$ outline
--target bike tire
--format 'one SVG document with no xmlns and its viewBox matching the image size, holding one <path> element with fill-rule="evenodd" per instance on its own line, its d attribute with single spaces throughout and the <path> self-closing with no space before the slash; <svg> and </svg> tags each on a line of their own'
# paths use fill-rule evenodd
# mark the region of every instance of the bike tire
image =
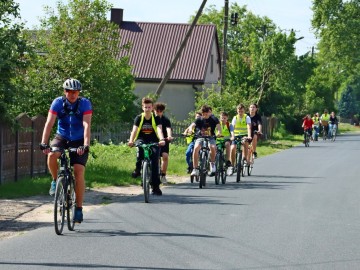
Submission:
<svg viewBox="0 0 360 270">
<path fill-rule="evenodd" d="M 54 203 L 54 221 L 55 231 L 57 235 L 61 235 L 64 227 L 65 215 L 65 210 L 66 212 L 65 205 L 65 200 L 66 196 L 64 192 L 64 184 L 65 180 L 63 176 L 59 177 L 58 176 L 56 187 Z"/>
<path fill-rule="evenodd" d="M 254 163 L 255 157 L 254 159 L 254 155 L 255 154 L 251 153 L 250 158 L 250 163 L 247 168 L 247 172 L 248 176 L 251 176 L 252 171 Z"/>
<path fill-rule="evenodd" d="M 220 181 L 220 173 L 222 169 L 220 165 L 220 161 L 222 158 L 222 157 L 219 151 L 216 154 L 215 164 L 216 168 L 215 177 L 215 184 L 218 185 L 219 185 Z"/>
<path fill-rule="evenodd" d="M 242 153 L 240 152 L 241 153 L 237 153 L 237 157 L 236 170 L 237 170 L 236 175 L 236 182 L 240 182 L 241 181 L 242 167 Z"/>
<path fill-rule="evenodd" d="M 200 157 L 200 172 L 199 179 L 199 188 L 201 188 L 205 187 L 206 183 L 207 169 L 207 162 L 206 153 L 203 151 L 202 150 Z"/>
<path fill-rule="evenodd" d="M 149 161 L 146 161 L 146 159 L 143 163 L 142 172 L 142 181 L 143 185 L 144 199 L 145 203 L 149 203 L 150 193 L 150 189 L 151 173 Z"/>
<path fill-rule="evenodd" d="M 220 161 L 220 166 L 221 170 L 220 173 L 221 183 L 224 184 L 226 183 L 227 172 L 227 168 L 228 167 L 224 166 L 225 162 L 223 154 L 222 157 Z"/>
<path fill-rule="evenodd" d="M 76 207 L 75 188 L 75 183 L 72 175 L 71 178 L 69 186 L 68 184 L 68 189 L 66 205 L 67 213 L 67 225 L 69 230 L 72 231 L 73 231 L 75 226 L 74 217 Z"/>
</svg>

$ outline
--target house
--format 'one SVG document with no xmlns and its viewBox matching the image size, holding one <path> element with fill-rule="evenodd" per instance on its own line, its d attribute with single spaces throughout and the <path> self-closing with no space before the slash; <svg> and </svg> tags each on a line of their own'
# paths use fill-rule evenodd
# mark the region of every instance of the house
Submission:
<svg viewBox="0 0 360 270">
<path fill-rule="evenodd" d="M 155 93 L 187 32 L 190 28 L 190 24 L 169 23 L 156 23 L 123 21 L 123 9 L 111 9 L 111 21 L 119 25 L 120 36 L 121 36 L 120 46 L 130 43 L 132 44 L 130 51 L 121 53 L 120 58 L 129 54 L 130 64 L 133 68 L 132 71 L 135 78 L 135 94 L 141 98 L 150 93 Z M 167 104 L 167 114 L 173 116 L 178 120 L 183 120 L 189 118 L 189 113 L 195 109 L 195 93 L 202 90 L 205 87 L 217 86 L 220 79 L 221 63 L 218 38 L 215 25 L 196 25 L 173 71 L 158 100 Z"/>
</svg>

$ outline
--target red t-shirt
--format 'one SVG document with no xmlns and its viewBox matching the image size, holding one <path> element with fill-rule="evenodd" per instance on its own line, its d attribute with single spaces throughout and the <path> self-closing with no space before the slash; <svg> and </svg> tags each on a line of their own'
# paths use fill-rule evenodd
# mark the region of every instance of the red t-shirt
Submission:
<svg viewBox="0 0 360 270">
<path fill-rule="evenodd" d="M 313 124 L 314 124 L 313 120 L 311 119 L 305 119 L 303 122 L 303 124 L 304 130 L 309 129 L 311 129 Z"/>
</svg>

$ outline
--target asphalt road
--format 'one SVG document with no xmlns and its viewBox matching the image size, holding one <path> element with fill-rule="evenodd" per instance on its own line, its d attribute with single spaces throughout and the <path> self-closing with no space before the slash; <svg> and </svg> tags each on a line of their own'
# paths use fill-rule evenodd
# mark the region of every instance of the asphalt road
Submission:
<svg viewBox="0 0 360 270">
<path fill-rule="evenodd" d="M 151 204 L 144 204 L 142 196 L 135 197 L 123 203 L 114 203 L 88 213 L 85 217 L 85 222 L 76 228 L 76 232 L 69 232 L 65 227 L 63 236 L 56 236 L 53 227 L 41 228 L 20 236 L 0 242 L 0 269 L 161 269 L 345 269 L 360 269 L 360 218 L 359 201 L 360 193 L 359 170 L 360 135 L 345 135 L 337 138 L 336 142 L 322 142 L 312 143 L 309 148 L 299 146 L 270 156 L 257 158 L 252 177 L 244 177 L 243 183 L 235 183 L 235 177 L 230 177 L 225 185 L 215 186 L 213 178 L 208 178 L 208 187 L 200 190 L 196 184 L 182 184 L 163 189 L 163 197 L 152 197 Z"/>
</svg>

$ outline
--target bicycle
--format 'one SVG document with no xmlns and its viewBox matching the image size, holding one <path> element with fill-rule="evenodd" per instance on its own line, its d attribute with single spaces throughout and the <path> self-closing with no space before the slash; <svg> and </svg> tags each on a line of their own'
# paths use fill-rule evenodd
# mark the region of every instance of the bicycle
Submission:
<svg viewBox="0 0 360 270">
<path fill-rule="evenodd" d="M 226 149 L 225 145 L 228 140 L 229 142 L 229 139 L 225 140 L 222 140 L 218 142 L 217 143 L 217 149 L 215 163 L 216 168 L 215 179 L 215 183 L 217 186 L 220 182 L 220 178 L 221 179 L 221 183 L 224 184 L 226 183 L 227 171 L 226 159 L 224 154 L 224 150 Z"/>
<path fill-rule="evenodd" d="M 335 123 L 333 126 L 332 124 L 332 128 L 333 129 L 329 130 L 331 138 L 331 141 L 334 142 L 336 138 L 337 129 L 337 125 Z"/>
<path fill-rule="evenodd" d="M 209 154 L 210 150 L 209 146 L 209 142 L 211 138 L 214 138 L 214 136 L 198 136 L 197 139 L 202 139 L 201 143 L 201 147 L 199 153 L 199 188 L 202 188 L 206 186 L 206 179 L 208 170 L 209 158 Z"/>
<path fill-rule="evenodd" d="M 324 140 L 326 141 L 328 134 L 327 130 L 328 124 L 323 123 L 322 126 L 322 134 L 323 140 Z"/>
<path fill-rule="evenodd" d="M 60 152 L 61 154 L 59 158 L 60 162 L 60 166 L 56 183 L 56 187 L 54 203 L 54 219 L 55 231 L 57 235 L 61 235 L 62 233 L 65 221 L 65 214 L 66 212 L 67 223 L 68 229 L 73 232 L 75 224 L 73 220 L 76 206 L 75 189 L 75 182 L 74 178 L 73 171 L 68 154 L 72 152 L 76 152 L 78 148 L 71 148 L 65 149 L 57 147 L 50 147 L 52 152 Z"/>
<path fill-rule="evenodd" d="M 304 132 L 304 141 L 305 147 L 309 147 L 310 145 L 310 135 L 308 131 L 306 129 Z"/>
<path fill-rule="evenodd" d="M 236 142 L 236 158 L 235 163 L 234 172 L 236 172 L 236 182 L 240 182 L 241 180 L 241 176 L 245 176 L 244 170 L 244 166 L 245 166 L 242 154 L 243 139 L 242 141 L 243 136 L 239 135 L 236 135 L 234 139 Z"/>
<path fill-rule="evenodd" d="M 153 143 L 147 144 L 140 142 L 137 143 L 135 143 L 136 148 L 137 147 L 141 147 L 144 151 L 144 158 L 142 161 L 141 172 L 142 180 L 142 184 L 144 195 L 144 199 L 145 203 L 149 203 L 150 193 L 150 188 L 152 184 L 152 172 L 151 170 L 152 166 L 152 162 L 150 157 L 152 153 L 152 147 L 158 147 L 160 143 Z M 160 167 L 158 173 L 160 176 Z"/>
</svg>

